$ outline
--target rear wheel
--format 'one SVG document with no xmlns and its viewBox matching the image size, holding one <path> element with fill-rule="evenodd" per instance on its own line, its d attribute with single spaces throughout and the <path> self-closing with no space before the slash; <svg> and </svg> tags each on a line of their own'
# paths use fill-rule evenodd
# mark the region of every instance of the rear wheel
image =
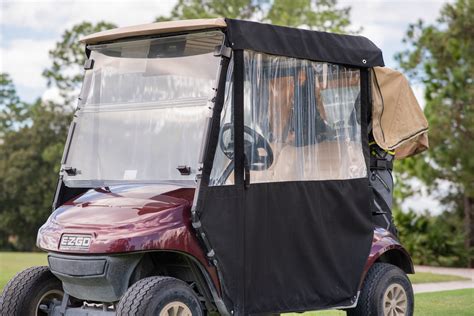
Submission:
<svg viewBox="0 0 474 316">
<path fill-rule="evenodd" d="M 19 273 L 8 282 L 0 297 L 0 315 L 19 316 L 34 316 L 47 315 L 47 309 L 54 305 L 54 300 L 61 301 L 64 294 L 61 282 L 50 271 L 48 267 L 44 266 L 29 268 Z"/>
<path fill-rule="evenodd" d="M 139 281 L 134 284 L 129 288 L 120 301 L 117 307 L 117 315 L 123 316 L 128 315 L 146 315 L 169 316 L 203 316 L 203 311 L 201 305 L 197 296 L 193 290 L 183 281 L 169 277 L 160 277 L 156 276 L 146 278 Z"/>
<path fill-rule="evenodd" d="M 387 316 L 413 316 L 414 300 L 412 286 L 406 274 L 399 268 L 393 265 L 386 263 L 375 263 L 370 269 L 364 281 L 360 294 L 359 300 L 356 308 L 347 310 L 347 315 L 352 316 L 376 316 L 380 315 Z"/>
</svg>

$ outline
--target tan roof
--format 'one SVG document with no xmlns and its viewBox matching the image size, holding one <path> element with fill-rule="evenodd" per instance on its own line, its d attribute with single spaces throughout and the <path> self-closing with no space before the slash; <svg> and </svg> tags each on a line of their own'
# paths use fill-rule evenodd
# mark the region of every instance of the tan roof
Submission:
<svg viewBox="0 0 474 316">
<path fill-rule="evenodd" d="M 117 28 L 92 34 L 81 39 L 80 42 L 87 44 L 95 44 L 101 42 L 114 40 L 129 37 L 142 36 L 176 32 L 218 28 L 224 28 L 227 26 L 225 20 L 222 18 L 217 18 L 215 19 L 196 19 L 177 21 L 172 21 L 160 22 Z"/>
</svg>

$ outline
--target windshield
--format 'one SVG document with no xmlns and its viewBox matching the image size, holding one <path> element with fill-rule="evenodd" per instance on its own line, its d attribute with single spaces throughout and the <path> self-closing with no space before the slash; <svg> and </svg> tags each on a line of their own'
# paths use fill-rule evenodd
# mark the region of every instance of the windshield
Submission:
<svg viewBox="0 0 474 316">
<path fill-rule="evenodd" d="M 223 43 L 223 34 L 218 31 L 209 32 L 90 46 L 93 67 L 86 72 L 70 146 L 65 158 L 64 165 L 71 171 L 63 176 L 66 185 L 72 187 L 93 187 L 131 183 L 151 183 L 167 181 L 182 181 L 193 182 L 196 174 L 206 121 L 209 114 L 208 104 L 214 87 L 220 59 L 214 56 L 215 47 Z"/>
</svg>

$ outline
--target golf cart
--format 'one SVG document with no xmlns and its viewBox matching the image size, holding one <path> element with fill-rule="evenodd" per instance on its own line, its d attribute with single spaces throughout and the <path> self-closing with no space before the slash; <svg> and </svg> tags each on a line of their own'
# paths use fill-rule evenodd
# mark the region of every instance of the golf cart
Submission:
<svg viewBox="0 0 474 316">
<path fill-rule="evenodd" d="M 413 290 L 406 274 L 414 273 L 411 259 L 399 241 L 391 216 L 392 160 L 413 155 L 427 148 L 427 123 L 405 78 L 398 72 L 385 68 L 381 51 L 367 38 L 312 31 L 230 19 L 210 19 L 164 22 L 110 30 L 84 37 L 87 59 L 83 86 L 65 147 L 52 215 L 38 232 L 37 246 L 48 253 L 48 267 L 33 267 L 20 272 L 7 285 L 0 298 L 0 315 L 236 315 L 271 314 L 327 309 L 345 309 L 349 315 L 413 315 Z"/>
</svg>

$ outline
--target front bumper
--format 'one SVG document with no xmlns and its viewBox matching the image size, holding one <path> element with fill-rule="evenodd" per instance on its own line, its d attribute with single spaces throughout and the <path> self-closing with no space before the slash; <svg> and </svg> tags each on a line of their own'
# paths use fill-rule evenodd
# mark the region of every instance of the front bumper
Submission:
<svg viewBox="0 0 474 316">
<path fill-rule="evenodd" d="M 48 261 L 51 272 L 59 278 L 63 284 L 64 291 L 72 296 L 82 300 L 98 302 L 114 302 L 118 301 L 128 288 L 131 276 L 142 256 L 141 254 L 105 256 L 75 255 L 69 255 L 50 253 L 48 256 Z"/>
</svg>

